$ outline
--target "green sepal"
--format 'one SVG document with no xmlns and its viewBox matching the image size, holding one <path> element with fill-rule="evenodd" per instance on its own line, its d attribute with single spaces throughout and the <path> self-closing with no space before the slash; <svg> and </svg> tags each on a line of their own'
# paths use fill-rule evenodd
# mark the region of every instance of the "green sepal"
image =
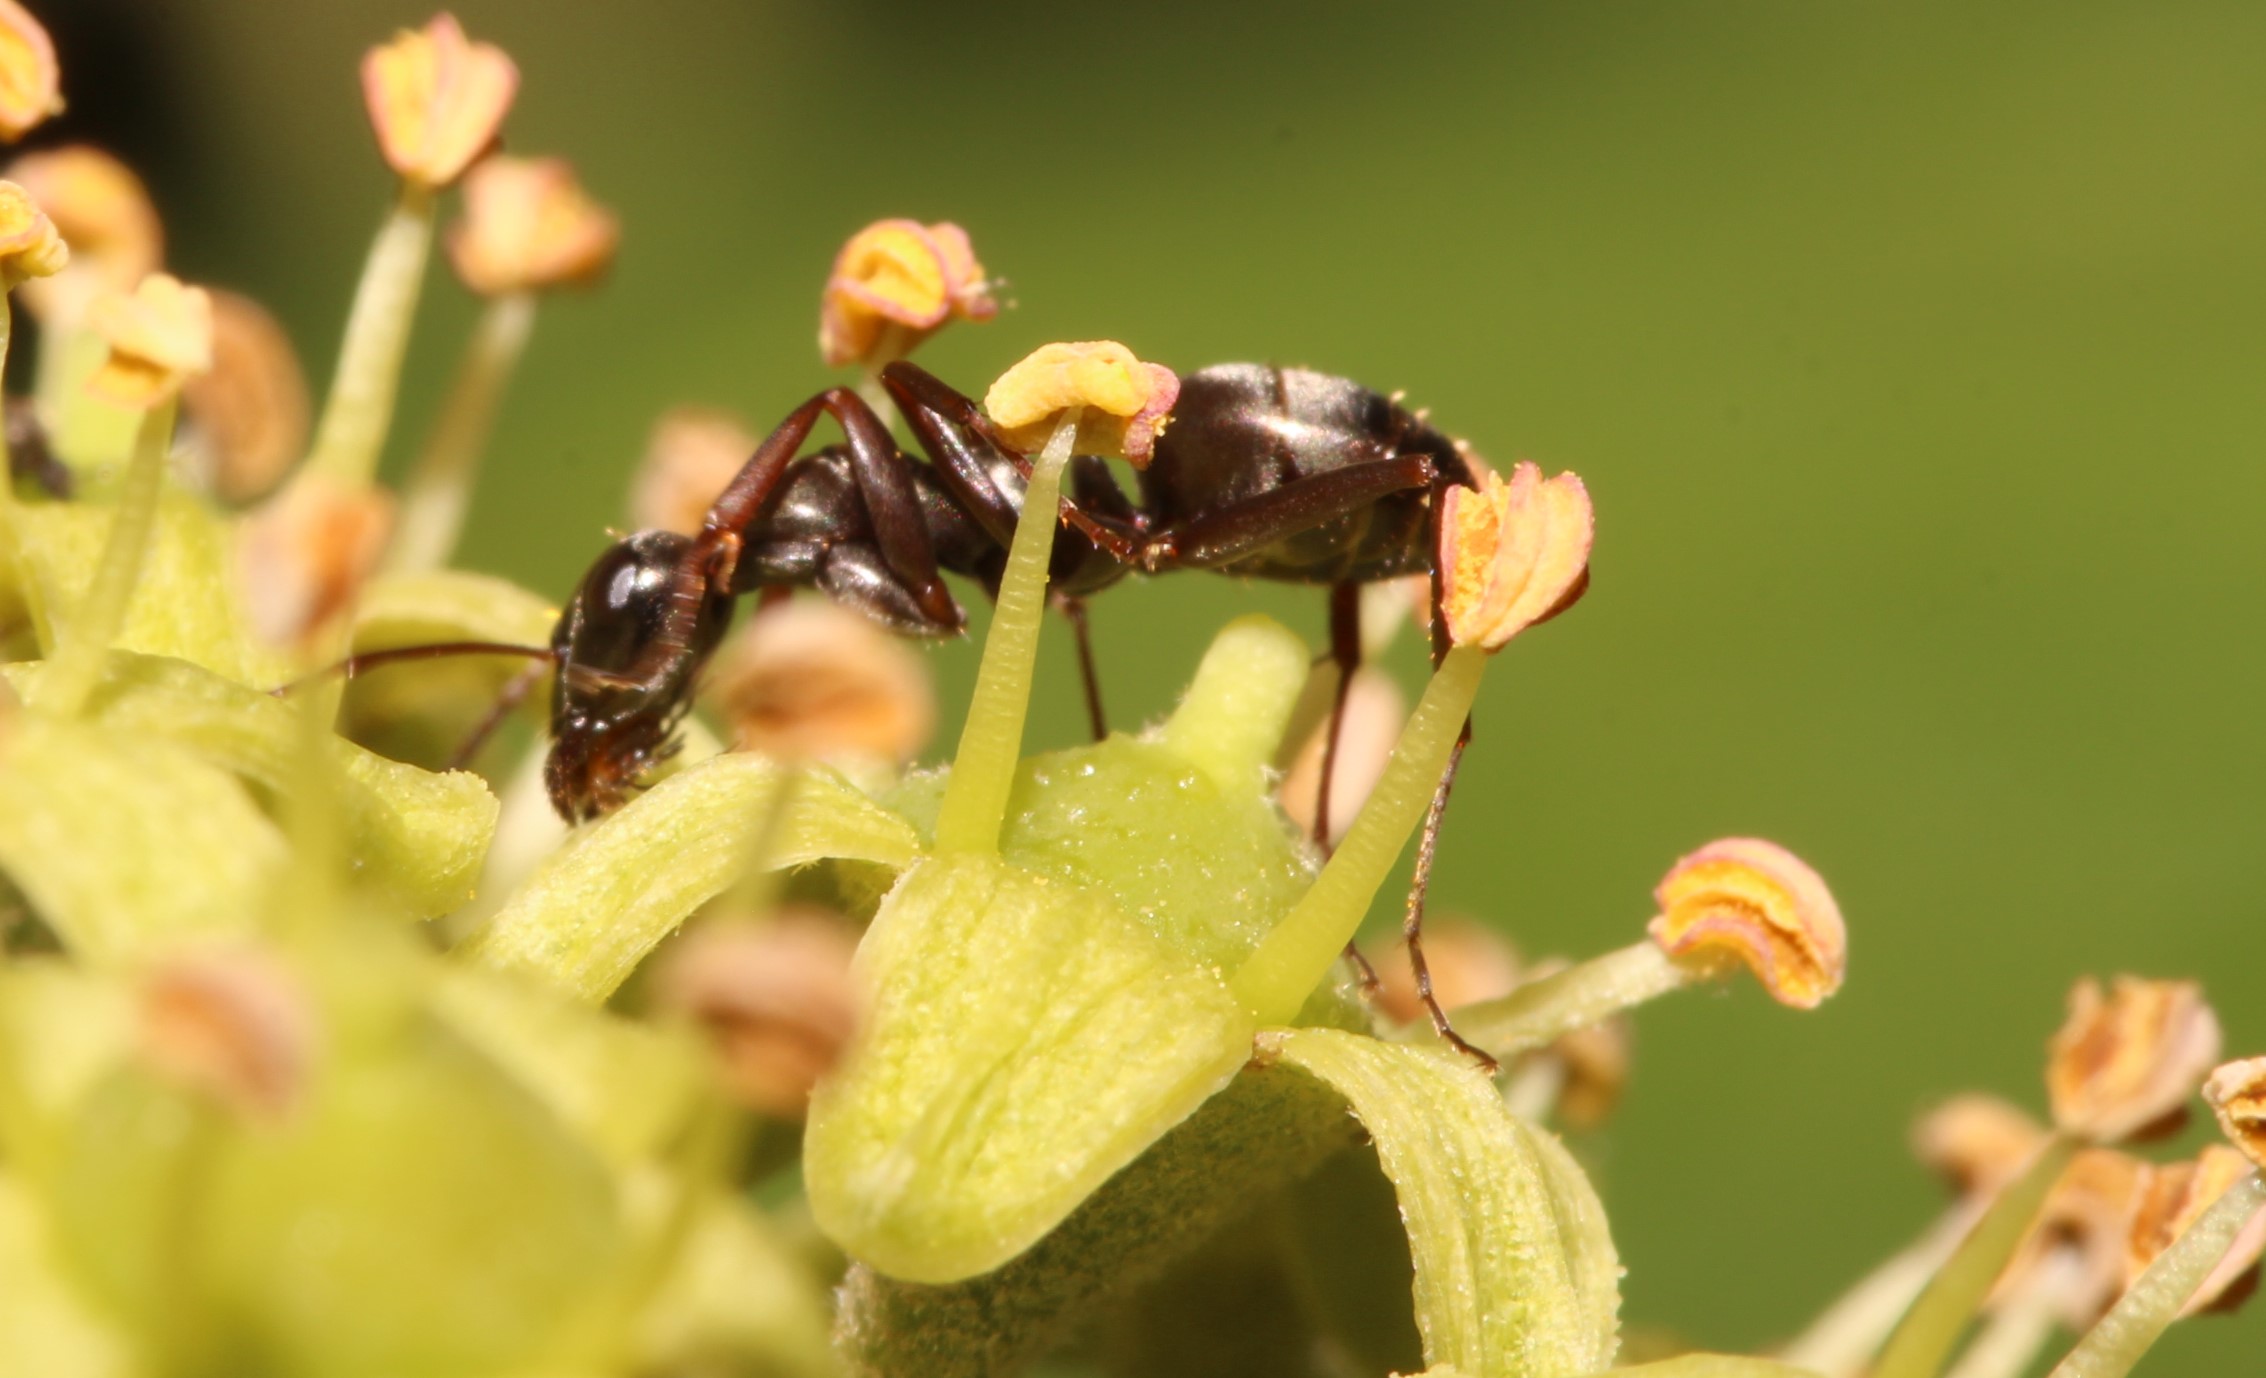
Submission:
<svg viewBox="0 0 2266 1378">
<path fill-rule="evenodd" d="M 459 908 L 470 896 L 496 825 L 500 805 L 481 778 L 467 771 L 436 773 L 384 758 L 335 736 L 328 738 L 344 786 L 339 805 L 357 878 L 421 920 Z M 166 740 L 237 776 L 274 801 L 297 783 L 304 731 L 290 704 L 181 660 L 114 652 L 85 710 L 95 724 L 123 735 Z M 6 666 L 8 680 L 28 691 L 44 673 L 44 663 Z"/>
<path fill-rule="evenodd" d="M 543 863 L 489 922 L 456 950 L 463 959 L 500 969 L 526 971 L 591 1002 L 609 997 L 648 953 L 706 902 L 737 881 L 756 861 L 771 869 L 788 869 L 831 857 L 905 867 L 919 852 L 914 828 L 824 769 L 794 772 L 753 753 L 727 753 L 685 768 L 586 830 Z M 782 805 L 778 793 L 790 779 L 793 784 Z"/>
<path fill-rule="evenodd" d="M 290 658 L 256 640 L 240 602 L 234 558 L 236 521 L 189 494 L 169 489 L 160 498 L 155 533 L 114 648 L 187 660 L 236 682 L 270 687 L 290 677 Z M 61 625 L 87 594 L 114 516 L 110 507 L 86 503 L 20 504 L 13 513 L 27 602 L 42 649 L 52 653 Z"/>
<path fill-rule="evenodd" d="M 917 1282 L 947 1283 L 999 1268 L 1049 1231 L 1101 1184 L 1228 1082 L 1249 1056 L 1253 1025 L 1215 971 L 1193 965 L 1100 894 L 1029 875 L 993 857 L 961 854 L 930 859 L 907 873 L 883 903 L 859 950 L 855 971 L 869 994 L 868 1025 L 849 1062 L 813 1096 L 805 1144 L 805 1179 L 816 1221 L 849 1254 L 890 1275 Z"/>
<path fill-rule="evenodd" d="M 171 741 L 20 712 L 0 740 L 0 867 L 75 957 L 97 964 L 123 963 L 193 939 L 245 934 L 254 927 L 268 880 L 284 862 L 284 838 L 234 777 Z"/>
<path fill-rule="evenodd" d="M 1261 1056 L 1309 1072 L 1343 1094 L 1374 1140 L 1380 1164 L 1397 1189 L 1414 1263 L 1416 1316 L 1428 1364 L 1455 1368 L 1471 1378 L 1578 1378 L 1609 1365 L 1616 1350 L 1619 1266 L 1601 1205 L 1580 1169 L 1555 1139 L 1512 1116 L 1489 1078 L 1452 1055 L 1328 1029 L 1270 1031 L 1260 1037 Z"/>
</svg>

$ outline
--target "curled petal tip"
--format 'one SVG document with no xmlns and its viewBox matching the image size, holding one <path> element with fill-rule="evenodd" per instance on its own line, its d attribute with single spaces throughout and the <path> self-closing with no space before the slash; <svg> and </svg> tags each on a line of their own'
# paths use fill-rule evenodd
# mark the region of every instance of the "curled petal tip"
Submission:
<svg viewBox="0 0 2266 1378">
<path fill-rule="evenodd" d="M 1775 1000 L 1794 1008 L 1813 1008 L 1840 988 L 1846 969 L 1846 931 L 1840 911 L 1825 883 L 1807 864 L 1780 846 L 1760 839 L 1732 838 L 1713 842 L 1678 861 L 1654 892 L 1661 910 L 1648 929 L 1655 943 L 1675 959 L 1705 963 L 1733 956 L 1745 963 Z"/>
<path fill-rule="evenodd" d="M 822 295 L 820 341 L 821 357 L 832 368 L 854 363 L 877 366 L 905 353 L 954 317 L 978 321 L 992 318 L 999 307 L 965 230 L 947 221 L 929 225 L 907 219 L 885 219 L 867 226 L 852 236 L 838 253 Z"/>
<path fill-rule="evenodd" d="M 437 14 L 423 29 L 402 31 L 392 42 L 368 50 L 361 71 L 365 102 L 384 157 L 396 173 L 411 182 L 434 190 L 454 183 L 472 163 L 493 146 L 516 92 L 519 76 L 514 62 L 495 45 L 469 40 L 452 14 Z"/>
<path fill-rule="evenodd" d="M 1477 489 L 1451 485 L 1442 496 L 1441 532 L 1442 610 L 1452 642 L 1498 650 L 1521 631 L 1565 610 L 1585 592 L 1594 533 L 1594 509 L 1581 478 L 1570 472 L 1545 480 L 1536 464 L 1521 462 L 1508 480 L 1482 468 Z"/>
<path fill-rule="evenodd" d="M 2070 992 L 2068 1019 L 2050 1042 L 2046 1080 L 2055 1124 L 2066 1132 L 2098 1142 L 2116 1142 L 2139 1135 L 2178 1116 L 2220 1054 L 2220 1027 L 2196 983 L 2118 976 L 2105 994 L 2097 980 L 2081 980 Z"/>
<path fill-rule="evenodd" d="M 1178 398 L 1179 380 L 1169 369 L 1137 359 L 1129 348 L 1114 341 L 1045 344 L 1001 375 L 987 393 L 984 407 L 1009 445 L 1035 451 L 1043 446 L 1062 414 L 1075 406 L 1083 409 L 1076 444 L 1077 452 L 1126 458 L 1138 466 L 1146 464 Z"/>
</svg>

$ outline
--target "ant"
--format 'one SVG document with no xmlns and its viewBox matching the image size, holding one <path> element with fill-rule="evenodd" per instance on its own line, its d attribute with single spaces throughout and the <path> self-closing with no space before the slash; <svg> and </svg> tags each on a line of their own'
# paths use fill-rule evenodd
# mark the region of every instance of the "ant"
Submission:
<svg viewBox="0 0 2266 1378">
<path fill-rule="evenodd" d="M 939 573 L 963 574 L 996 595 L 1029 476 L 1029 457 L 1004 443 L 977 404 L 912 363 L 893 362 L 879 379 L 931 462 L 921 464 L 897 449 L 887 426 L 854 390 L 831 387 L 798 406 L 760 445 L 712 506 L 699 534 L 647 530 L 617 541 L 588 570 L 544 649 L 461 642 L 360 657 L 356 664 L 456 652 L 523 653 L 556 668 L 546 786 L 561 816 L 582 822 L 617 808 L 649 767 L 668 755 L 701 668 L 722 639 L 739 595 L 809 585 L 907 635 L 948 636 L 962 631 L 966 618 Z M 1417 574 L 1431 576 L 1433 659 L 1447 652 L 1437 556 L 1442 489 L 1478 485 L 1466 448 L 1393 399 L 1339 376 L 1253 364 L 1225 364 L 1188 375 L 1131 501 L 1095 455 L 1071 459 L 1050 567 L 1050 595 L 1073 623 L 1096 738 L 1106 732 L 1083 611 L 1084 600 L 1131 573 L 1194 569 L 1330 587 L 1330 655 L 1338 670 L 1314 833 L 1328 847 L 1330 778 L 1352 673 L 1361 660 L 1357 593 L 1362 583 Z M 1404 930 L 1420 994 L 1441 1037 L 1485 1063 L 1492 1060 L 1456 1035 L 1433 996 L 1420 942 L 1423 903 L 1437 832 L 1470 726 L 1467 721 L 1426 820 Z M 824 414 L 836 419 L 845 441 L 797 455 Z M 1348 947 L 1369 985 L 1375 973 Z"/>
</svg>

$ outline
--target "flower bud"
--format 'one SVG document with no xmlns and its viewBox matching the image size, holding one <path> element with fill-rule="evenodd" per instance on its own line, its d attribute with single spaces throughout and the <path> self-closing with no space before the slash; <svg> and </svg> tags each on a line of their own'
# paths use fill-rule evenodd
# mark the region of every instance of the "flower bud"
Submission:
<svg viewBox="0 0 2266 1378">
<path fill-rule="evenodd" d="M 0 0 L 0 138 L 12 143 L 65 107 L 59 91 L 59 68 L 51 40 L 42 25 L 15 0 Z"/>
<path fill-rule="evenodd" d="M 878 220 L 853 235 L 838 253 L 823 293 L 819 345 L 824 362 L 831 368 L 853 363 L 877 365 L 902 355 L 955 316 L 976 321 L 991 319 L 999 308 L 964 230 L 948 221 L 926 226 L 909 219 Z M 894 348 L 883 346 L 894 329 Z"/>
<path fill-rule="evenodd" d="M 2129 1233 L 2124 1284 L 2128 1287 L 2226 1191 L 2253 1171 L 2246 1155 L 2223 1144 L 2207 1145 L 2196 1160 L 2150 1167 L 2144 1171 L 2138 1203 Z M 2237 1308 L 2254 1288 L 2262 1250 L 2266 1248 L 2266 1216 L 2257 1216 L 2240 1233 L 2226 1255 L 2183 1307 L 2181 1316 Z"/>
<path fill-rule="evenodd" d="M 860 1025 L 863 1011 L 849 970 L 857 939 L 845 924 L 818 910 L 791 908 L 761 922 L 710 922 L 688 934 L 660 969 L 657 990 L 661 1004 L 688 1017 L 709 1036 L 726 1089 L 748 1107 L 782 1118 L 802 1118 L 812 1085 L 835 1065 Z"/>
<path fill-rule="evenodd" d="M 207 1095 L 247 1117 L 271 1122 L 284 1116 L 303 1096 L 313 1057 L 315 1024 L 303 990 L 292 974 L 270 958 L 254 952 L 208 953 L 175 961 L 151 973 L 140 993 L 140 1033 L 143 1056 L 156 1071 L 174 1082 Z"/>
<path fill-rule="evenodd" d="M 25 188 L 53 222 L 72 255 L 68 271 L 27 288 L 26 303 L 43 322 L 78 320 L 94 299 L 110 291 L 128 291 L 163 265 L 163 226 L 143 184 L 131 169 L 108 153 L 89 145 L 75 144 L 25 154 L 7 168 L 5 175 Z"/>
<path fill-rule="evenodd" d="M 211 491 L 232 504 L 247 501 L 272 489 L 288 467 L 303 454 L 308 433 L 310 404 L 307 384 L 291 342 L 279 323 L 256 302 L 239 293 L 212 291 L 212 371 L 188 380 L 181 393 L 185 424 L 182 442 L 196 457 Z"/>
<path fill-rule="evenodd" d="M 2224 1064 L 2212 1072 L 2203 1089 L 2204 1098 L 2212 1108 L 2225 1135 L 2254 1163 L 2266 1170 L 2266 1058 L 2253 1058 Z"/>
<path fill-rule="evenodd" d="M 1545 481 L 1536 465 L 1520 462 L 1508 482 L 1479 465 L 1480 487 L 1449 486 L 1441 498 L 1440 568 L 1442 572 L 1442 609 L 1452 642 L 1498 650 L 1516 634 L 1567 609 L 1586 591 L 1594 528 L 1593 507 L 1580 477 L 1567 472 Z"/>
<path fill-rule="evenodd" d="M 864 617 L 823 599 L 788 599 L 758 610 L 719 650 L 705 687 L 706 699 L 729 726 L 735 747 L 783 758 L 905 763 L 927 745 L 935 727 L 936 705 L 926 663 L 917 652 Z"/>
<path fill-rule="evenodd" d="M 1662 910 L 1648 928 L 1655 943 L 1670 956 L 1687 963 L 1714 964 L 1733 956 L 1745 962 L 1775 1000 L 1796 1008 L 1812 1008 L 1839 989 L 1846 970 L 1846 935 L 1843 919 L 1830 892 L 1816 872 L 1784 848 L 1758 839 L 1734 838 L 1713 842 L 1678 861 L 1654 892 Z"/>
<path fill-rule="evenodd" d="M 1001 375 L 986 394 L 985 409 L 1009 445 L 1031 452 L 1044 447 L 1062 413 L 1073 407 L 1083 407 L 1075 448 L 1080 453 L 1125 457 L 1137 467 L 1145 466 L 1179 392 L 1179 380 L 1168 368 L 1139 361 L 1128 348 L 1114 341 L 1045 344 Z"/>
<path fill-rule="evenodd" d="M 63 269 L 69 261 L 69 252 L 51 220 L 25 189 L 14 182 L 0 181 L 0 291 L 10 291 L 30 279 L 49 277 Z"/>
<path fill-rule="evenodd" d="M 360 68 L 365 102 L 385 160 L 403 179 L 433 190 L 451 185 L 496 142 L 500 125 L 515 96 L 519 73 L 510 58 L 492 44 L 470 42 L 454 17 L 441 12 L 421 30 L 402 30 L 392 42 L 369 49 Z"/>
<path fill-rule="evenodd" d="M 1409 712 L 1405 698 L 1391 676 L 1366 664 L 1352 673 L 1338 738 L 1330 795 L 1330 843 L 1341 841 L 1366 798 L 1382 776 Z M 1331 723 L 1326 714 L 1299 750 L 1277 791 L 1282 807 L 1304 835 L 1312 837 Z"/>
<path fill-rule="evenodd" d="M 2070 991 L 2068 1019 L 2050 1042 L 2046 1079 L 2055 1125 L 2065 1132 L 2098 1142 L 2116 1142 L 2137 1136 L 2176 1117 L 2220 1053 L 2220 1024 L 2196 984 L 2118 976 L 2105 996 L 2097 980 L 2083 979 Z"/>
<path fill-rule="evenodd" d="M 1960 1198 L 1983 1199 L 2017 1177 L 2046 1142 L 2047 1131 L 2026 1113 L 2004 1100 L 1986 1094 L 1965 1094 L 1951 1098 L 1922 1117 L 1913 1129 L 1913 1150 L 1922 1163 L 1946 1180 Z"/>
<path fill-rule="evenodd" d="M 631 518 L 637 529 L 664 529 L 690 535 L 700 532 L 710 507 L 753 453 L 758 439 L 735 417 L 723 411 L 688 407 L 671 410 L 656 421 L 634 479 L 630 499 Z"/>
<path fill-rule="evenodd" d="M 489 296 L 586 283 L 601 275 L 610 265 L 620 238 L 617 217 L 587 196 L 565 159 L 523 159 L 500 155 L 482 161 L 466 175 L 463 188 L 465 215 L 451 227 L 445 247 L 460 278 L 472 291 Z"/>
<path fill-rule="evenodd" d="M 393 498 L 383 490 L 364 485 L 349 485 L 319 474 L 303 474 L 247 516 L 240 533 L 237 553 L 240 582 L 254 631 L 273 645 L 297 647 L 352 606 L 383 550 L 393 518 Z"/>
<path fill-rule="evenodd" d="M 2048 1279 L 2054 1308 L 2066 1326 L 2079 1332 L 2094 1324 L 2121 1293 L 2124 1285 L 2127 1243 L 2139 1200 L 2145 1163 L 2124 1153 L 2107 1149 L 2087 1149 L 2077 1154 L 2047 1196 L 2036 1221 L 1996 1285 L 1990 1303 L 1995 1305 Z"/>
<path fill-rule="evenodd" d="M 109 346 L 108 356 L 89 379 L 88 390 L 103 400 L 122 407 L 140 409 L 154 408 L 174 396 L 190 377 L 208 372 L 213 363 L 213 307 L 207 291 L 186 285 L 168 274 L 156 273 L 145 278 L 131 294 L 110 294 L 93 303 L 89 325 Z"/>
</svg>

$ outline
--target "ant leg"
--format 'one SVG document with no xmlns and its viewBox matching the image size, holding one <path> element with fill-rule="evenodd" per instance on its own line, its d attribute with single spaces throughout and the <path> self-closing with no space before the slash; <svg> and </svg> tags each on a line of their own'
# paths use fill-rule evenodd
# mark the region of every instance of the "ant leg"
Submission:
<svg viewBox="0 0 2266 1378">
<path fill-rule="evenodd" d="M 940 579 L 934 543 L 924 520 L 909 461 L 870 406 L 856 392 L 837 386 L 820 395 L 824 405 L 842 427 L 848 442 L 852 472 L 866 507 L 877 546 L 884 560 L 928 620 L 942 626 L 959 627 L 965 617 Z"/>
<path fill-rule="evenodd" d="M 1064 597 L 1057 600 L 1057 606 L 1072 627 L 1091 728 L 1095 742 L 1104 741 L 1109 734 L 1092 647 L 1086 601 L 1079 598 Z"/>
<path fill-rule="evenodd" d="M 1290 536 L 1363 509 L 1391 494 L 1432 486 L 1439 480 L 1436 466 L 1428 456 L 1415 455 L 1361 463 L 1292 480 L 1279 487 L 1203 515 L 1149 537 L 1139 562 L 1152 570 L 1168 563 L 1177 567 L 1213 567 L 1232 563 Z"/>
<path fill-rule="evenodd" d="M 549 666 L 545 661 L 534 661 L 513 676 L 504 686 L 487 712 L 445 762 L 444 770 L 464 770 L 510 714 L 521 705 L 540 682 Z"/>
<path fill-rule="evenodd" d="M 1427 891 L 1439 832 L 1464 750 L 1472 737 L 1472 724 L 1467 717 L 1433 796 L 1422 831 L 1402 930 L 1419 996 L 1437 1034 L 1458 1051 L 1473 1058 L 1491 1074 L 1500 1069 L 1494 1057 L 1464 1040 L 1455 1030 L 1432 991 L 1430 975 L 1420 941 Z"/>
<path fill-rule="evenodd" d="M 1325 737 L 1320 779 L 1317 789 L 1313 841 L 1326 859 L 1334 849 L 1331 834 L 1331 806 L 1332 786 L 1351 678 L 1361 661 L 1359 630 L 1359 584 L 1344 580 L 1332 586 L 1330 598 L 1330 627 L 1331 657 L 1338 675 Z M 1373 996 L 1381 984 L 1375 968 L 1360 950 L 1356 939 L 1348 939 L 1343 955 L 1355 967 L 1364 996 Z"/>
<path fill-rule="evenodd" d="M 393 648 L 355 655 L 269 691 L 271 695 L 281 697 L 334 676 L 350 680 L 365 672 L 385 665 L 464 655 L 521 656 L 547 664 L 555 663 L 558 654 L 550 648 L 484 641 L 458 641 Z"/>
</svg>

